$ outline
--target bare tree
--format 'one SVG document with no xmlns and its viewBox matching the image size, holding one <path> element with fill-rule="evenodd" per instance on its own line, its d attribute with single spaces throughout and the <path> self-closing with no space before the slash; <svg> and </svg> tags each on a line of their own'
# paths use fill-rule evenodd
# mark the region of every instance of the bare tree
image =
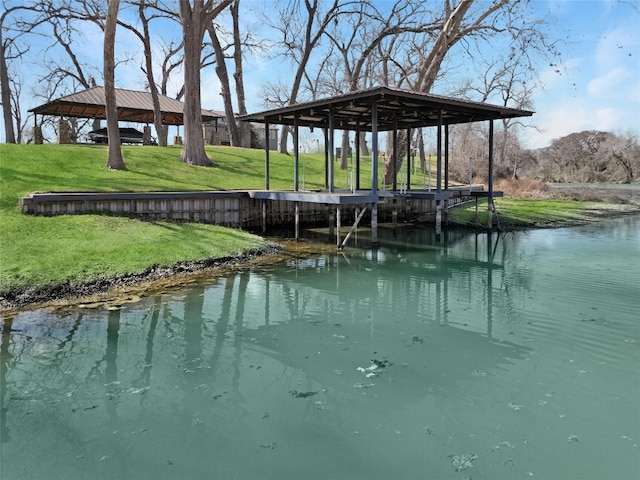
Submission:
<svg viewBox="0 0 640 480">
<path fill-rule="evenodd" d="M 511 45 L 519 44 L 518 54 L 522 63 L 526 62 L 529 66 L 534 65 L 537 59 L 555 55 L 554 43 L 550 39 L 550 35 L 545 30 L 542 21 L 532 21 L 528 10 L 529 6 L 527 0 L 496 0 L 490 3 L 481 2 L 477 0 L 460 0 L 455 4 L 450 0 L 442 0 L 442 9 L 432 11 L 431 25 L 426 32 L 429 46 L 423 50 L 429 53 L 419 58 L 406 59 L 397 63 L 407 65 L 418 62 L 418 67 L 412 75 L 412 82 L 416 90 L 427 93 L 431 91 L 439 77 L 445 59 L 457 47 L 454 53 L 471 60 L 480 49 L 481 44 L 491 42 L 498 45 L 495 40 L 501 37 L 510 41 Z M 385 175 L 388 180 L 393 172 L 388 158 Z M 498 53 L 509 56 L 510 50 Z"/>
<path fill-rule="evenodd" d="M 474 79 L 470 79 L 455 92 L 456 96 L 469 98 L 477 101 L 484 102 L 499 98 L 501 105 L 524 109 L 531 108 L 531 100 L 533 92 L 536 87 L 535 72 L 527 61 L 523 61 L 523 56 L 515 42 L 511 44 L 510 54 L 495 58 L 487 59 L 481 58 L 473 59 L 477 72 Z M 519 119 L 502 119 L 500 123 L 501 128 L 495 131 L 495 167 L 494 174 L 500 178 L 517 178 L 520 162 L 531 158 L 522 154 L 518 136 L 518 129 L 527 126 Z M 466 162 L 465 157 L 455 157 L 452 162 Z"/>
<path fill-rule="evenodd" d="M 182 26 L 184 50 L 185 93 L 184 98 L 184 142 L 181 160 L 188 164 L 204 166 L 214 166 L 213 162 L 209 159 L 204 149 L 204 142 L 202 126 L 200 80 L 202 42 L 206 27 L 213 22 L 214 18 L 226 8 L 234 0 L 206 0 L 181 0 L 180 5 L 180 17 Z"/>
<path fill-rule="evenodd" d="M 629 133 L 621 137 L 617 136 L 610 147 L 611 151 L 611 156 L 618 167 L 614 177 L 610 179 L 616 181 L 620 181 L 624 183 L 631 183 L 635 181 L 640 174 L 640 144 L 637 135 Z"/>
<path fill-rule="evenodd" d="M 100 66 L 84 63 L 78 53 L 85 38 L 85 28 L 87 24 L 93 24 L 103 32 L 106 15 L 106 3 L 99 0 L 37 0 L 34 4 L 42 13 L 42 26 L 36 34 L 51 39 L 51 43 L 41 52 L 44 56 L 43 63 L 44 73 L 39 77 L 37 87 L 32 88 L 34 97 L 49 101 L 57 95 L 75 92 L 79 89 L 88 89 L 96 86 L 94 78 L 102 75 Z M 71 141 L 77 141 L 80 132 L 85 126 L 93 124 L 93 129 L 98 128 L 100 120 L 90 120 L 71 118 L 69 122 L 70 130 L 69 134 Z M 56 128 L 52 118 L 41 120 L 41 126 L 50 123 Z"/>
<path fill-rule="evenodd" d="M 19 38 L 25 35 L 43 21 L 40 10 L 37 5 L 16 5 L 7 7 L 4 1 L 2 1 L 3 10 L 0 16 L 0 102 L 2 106 L 6 143 L 16 143 L 16 135 L 14 125 L 14 119 L 17 122 L 15 126 L 20 130 L 20 120 L 15 118 L 13 112 L 20 109 L 16 102 L 16 96 L 12 90 L 12 84 L 9 73 L 9 63 L 23 56 L 29 49 L 28 45 L 19 46 L 18 42 Z M 22 13 L 29 13 L 36 14 L 35 18 L 30 21 L 17 17 Z"/>
<path fill-rule="evenodd" d="M 417 75 L 420 64 L 420 59 L 426 55 L 437 34 L 437 23 L 432 21 L 436 13 L 425 10 L 421 12 L 424 17 L 422 29 L 406 31 L 403 36 L 392 36 L 379 44 L 368 64 L 372 81 L 385 85 L 393 85 L 415 91 L 419 91 Z M 424 136 L 424 129 L 416 129 L 412 134 L 416 137 L 412 142 L 417 148 L 422 173 L 426 172 L 426 158 Z M 408 144 L 407 132 L 403 130 L 395 132 L 397 149 L 397 167 L 402 165 L 404 157 L 407 153 Z M 391 160 L 393 153 L 393 140 L 394 132 L 390 130 L 387 134 L 387 158 Z M 385 164 L 385 181 L 389 184 L 392 180 L 391 161 Z M 440 75 L 446 76 L 446 70 L 441 66 Z M 379 68 L 373 68 L 377 63 Z"/>
<path fill-rule="evenodd" d="M 4 33 L 9 15 L 18 10 L 18 7 L 12 7 L 4 11 L 0 17 L 0 77 L 1 101 L 3 109 L 3 116 L 5 132 L 5 143 L 16 143 L 14 127 L 14 121 L 11 108 L 11 87 L 9 79 L 8 66 L 7 61 L 16 58 L 8 53 L 13 45 L 13 38 L 5 38 Z"/>
<path fill-rule="evenodd" d="M 216 63 L 216 73 L 220 81 L 227 126 L 231 145 L 238 146 L 250 146 L 251 138 L 250 126 L 245 122 L 241 122 L 239 126 L 236 122 L 233 106 L 229 72 L 227 66 L 227 60 L 233 60 L 234 68 L 233 74 L 238 108 L 238 113 L 242 115 L 247 114 L 243 70 L 243 47 L 250 50 L 262 49 L 262 42 L 255 41 L 250 29 L 243 35 L 240 25 L 240 0 L 234 0 L 230 7 L 232 22 L 232 32 L 227 32 L 221 27 L 213 23 L 206 27 L 215 53 Z M 225 37 L 231 40 L 223 43 Z"/>
<path fill-rule="evenodd" d="M 632 134 L 618 135 L 610 132 L 592 131 L 583 131 L 574 133 L 553 140 L 549 146 L 539 150 L 538 155 L 540 164 L 538 174 L 545 180 L 557 182 L 605 182 L 630 183 L 637 180 L 640 167 L 640 146 L 637 136 Z"/>
<path fill-rule="evenodd" d="M 155 81 L 153 70 L 153 66 L 151 46 L 151 38 L 149 30 L 149 19 L 145 12 L 145 0 L 140 0 L 138 7 L 138 14 L 142 24 L 143 32 L 142 40 L 144 48 L 145 62 L 144 73 L 146 74 L 148 85 L 152 98 L 154 114 L 154 124 L 158 138 L 158 146 L 167 147 L 168 128 L 163 124 L 158 91 Z"/>
<path fill-rule="evenodd" d="M 46 66 L 47 74 L 41 78 L 47 83 L 49 95 L 53 95 L 70 80 L 73 85 L 72 91 L 77 87 L 87 89 L 96 85 L 90 80 L 101 71 L 98 66 L 83 64 L 77 53 L 78 45 L 83 42 L 85 35 L 78 26 L 85 22 L 93 24 L 103 31 L 105 27 L 106 12 L 104 2 L 97 0 L 39 0 L 39 4 L 46 16 L 46 22 L 50 27 L 52 31 L 43 33 L 55 39 L 45 51 L 52 52 L 48 57 Z M 59 50 L 63 51 L 65 55 L 60 54 Z"/>
<path fill-rule="evenodd" d="M 424 35 L 433 27 L 425 21 L 427 17 L 424 2 L 412 0 L 395 0 L 394 4 L 387 5 L 387 9 L 379 10 L 373 2 L 362 2 L 343 16 L 347 24 L 347 28 L 338 24 L 327 30 L 326 34 L 339 53 L 343 63 L 344 77 L 342 81 L 347 84 L 347 91 L 356 91 L 373 83 L 375 74 L 377 82 L 385 85 L 403 83 L 401 82 L 392 82 L 389 65 L 391 57 L 389 53 L 394 50 L 394 45 L 403 43 L 406 35 L 419 33 Z M 348 138 L 343 134 L 341 161 L 341 168 L 347 168 Z M 382 48 L 384 42 L 388 42 L 387 48 Z M 377 65 L 377 69 L 369 68 L 373 65 Z M 405 148 L 406 142 L 399 143 Z"/>
<path fill-rule="evenodd" d="M 119 8 L 119 0 L 109 0 L 107 14 L 104 31 L 104 82 L 107 124 L 108 138 L 108 155 L 107 168 L 118 170 L 125 170 L 126 168 L 122 154 L 120 137 L 118 123 L 118 116 L 116 100 L 116 94 L 114 78 L 115 70 L 115 42 L 118 12 Z"/>
<path fill-rule="evenodd" d="M 168 86 L 171 74 L 183 64 L 183 56 L 181 55 L 182 49 L 182 42 L 176 45 L 173 41 L 163 45 L 162 50 L 163 54 L 161 68 L 160 93 L 163 95 L 168 96 Z M 182 96 L 175 96 L 179 100 Z"/>
<path fill-rule="evenodd" d="M 278 13 L 278 22 L 271 25 L 278 31 L 282 38 L 280 41 L 283 48 L 282 55 L 291 60 L 295 66 L 295 72 L 293 81 L 289 91 L 287 103 L 291 105 L 297 103 L 303 77 L 309 65 L 313 50 L 317 47 L 328 26 L 337 20 L 342 5 L 340 0 L 332 0 L 328 3 L 318 0 L 305 0 L 301 3 L 297 0 L 290 0 L 280 3 L 281 7 Z M 289 132 L 288 128 L 282 127 L 279 149 L 280 153 L 287 153 L 287 141 Z"/>
<path fill-rule="evenodd" d="M 487 150 L 487 132 L 481 123 L 467 123 L 449 127 L 450 153 L 449 175 L 452 180 L 464 183 L 472 183 L 474 178 L 479 175 L 480 170 L 484 166 L 483 162 L 486 156 Z"/>
<path fill-rule="evenodd" d="M 13 75 L 10 80 L 11 84 L 11 108 L 12 114 L 16 127 L 16 143 L 21 143 L 25 140 L 24 136 L 27 122 L 31 115 L 29 115 L 23 121 L 22 112 L 20 106 L 20 102 L 23 84 L 24 84 L 23 79 L 19 76 Z M 35 140 L 35 132 L 34 131 L 29 140 Z"/>
<path fill-rule="evenodd" d="M 544 162 L 550 162 L 555 166 L 551 181 L 570 182 L 594 182 L 606 180 L 606 171 L 609 165 L 609 159 L 606 154 L 606 146 L 611 143 L 613 135 L 609 132 L 591 131 L 583 131 L 570 134 L 566 136 L 552 140 L 551 144 L 542 150 L 541 154 Z"/>
<path fill-rule="evenodd" d="M 290 90 L 288 84 L 281 80 L 275 83 L 269 82 L 262 85 L 261 92 L 261 97 L 263 100 L 265 106 L 278 108 L 286 106 L 289 101 L 289 94 Z"/>
<path fill-rule="evenodd" d="M 144 65 L 142 68 L 147 80 L 147 85 L 152 98 L 152 102 L 154 115 L 154 124 L 158 137 L 158 144 L 161 146 L 167 146 L 168 129 L 162 122 L 161 110 L 158 89 L 154 75 L 152 51 L 151 46 L 150 21 L 155 18 L 173 18 L 173 17 L 161 12 L 160 8 L 155 10 L 160 13 L 148 15 L 147 12 L 150 8 L 157 6 L 157 2 L 146 0 L 134 0 L 133 4 L 137 6 L 138 16 L 141 24 L 142 32 L 133 26 L 121 21 L 118 24 L 130 31 L 142 42 L 144 55 Z"/>
</svg>

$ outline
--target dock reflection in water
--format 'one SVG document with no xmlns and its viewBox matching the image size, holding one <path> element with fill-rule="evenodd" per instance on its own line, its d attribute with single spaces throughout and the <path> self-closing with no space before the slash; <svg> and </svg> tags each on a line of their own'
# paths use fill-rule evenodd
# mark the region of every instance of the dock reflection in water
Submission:
<svg viewBox="0 0 640 480">
<path fill-rule="evenodd" d="M 600 478 L 632 478 L 640 471 L 637 367 L 639 331 L 633 293 L 638 293 L 638 220 L 626 219 L 601 229 L 563 230 L 492 236 L 465 233 L 435 240 L 408 229 L 383 241 L 381 249 L 363 247 L 213 279 L 190 289 L 170 292 L 116 310 L 36 311 L 3 319 L 0 366 L 0 478 L 460 478 Z"/>
</svg>

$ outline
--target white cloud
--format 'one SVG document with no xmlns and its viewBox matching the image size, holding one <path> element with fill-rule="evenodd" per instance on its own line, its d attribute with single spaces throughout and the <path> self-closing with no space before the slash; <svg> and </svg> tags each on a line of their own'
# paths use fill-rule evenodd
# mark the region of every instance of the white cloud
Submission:
<svg viewBox="0 0 640 480">
<path fill-rule="evenodd" d="M 593 108 L 589 103 L 577 101 L 562 102 L 555 105 L 537 115 L 534 121 L 540 131 L 529 130 L 526 134 L 525 144 L 529 148 L 539 148 L 547 146 L 554 139 L 562 137 L 572 133 L 587 130 L 595 130 L 610 131 L 617 130 L 622 121 L 620 112 L 614 108 L 610 107 Z"/>
<path fill-rule="evenodd" d="M 590 81 L 587 88 L 588 93 L 593 96 L 615 96 L 617 97 L 620 91 L 619 88 L 624 81 L 633 77 L 632 73 L 621 67 L 618 67 L 604 72 L 602 75 L 595 78 Z"/>
<path fill-rule="evenodd" d="M 543 109 L 540 113 L 536 115 L 534 122 L 538 127 L 540 131 L 530 131 L 527 133 L 526 143 L 529 148 L 538 148 L 546 146 L 554 139 L 564 136 L 570 133 L 587 129 L 590 121 L 591 116 L 588 107 L 581 105 L 562 103 L 548 109 Z"/>
<path fill-rule="evenodd" d="M 588 84 L 588 93 L 595 96 L 605 96 L 613 98 L 623 98 L 636 97 L 635 93 L 640 85 L 638 77 L 640 70 L 640 59 L 638 53 L 638 35 L 635 28 L 629 25 L 625 25 L 603 32 L 600 36 L 593 55 L 594 77 Z"/>
</svg>

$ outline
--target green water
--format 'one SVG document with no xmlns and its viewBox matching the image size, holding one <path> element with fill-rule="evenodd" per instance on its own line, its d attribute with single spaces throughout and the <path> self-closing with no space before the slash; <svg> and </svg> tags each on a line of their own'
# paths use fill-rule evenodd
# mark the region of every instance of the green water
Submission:
<svg viewBox="0 0 640 480">
<path fill-rule="evenodd" d="M 498 235 L 456 233 L 437 239 L 429 232 L 407 229 L 382 241 L 381 248 L 353 247 L 340 254 L 293 261 L 282 265 L 242 272 L 124 306 L 121 310 L 32 311 L 2 320 L 0 371 L 0 479 L 527 479 L 640 479 L 640 218 L 629 218 L 590 227 Z"/>
</svg>

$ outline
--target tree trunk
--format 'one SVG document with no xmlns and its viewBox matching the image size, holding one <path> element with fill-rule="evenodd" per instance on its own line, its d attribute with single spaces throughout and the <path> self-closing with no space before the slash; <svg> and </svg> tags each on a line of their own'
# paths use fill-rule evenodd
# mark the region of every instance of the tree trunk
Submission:
<svg viewBox="0 0 640 480">
<path fill-rule="evenodd" d="M 280 141 L 279 146 L 279 150 L 278 148 L 279 153 L 288 154 L 287 145 L 288 135 L 290 130 L 289 126 L 285 125 L 283 125 L 281 131 Z M 266 141 L 268 142 L 268 138 Z"/>
<path fill-rule="evenodd" d="M 200 77 L 202 41 L 204 33 L 204 23 L 206 18 L 202 1 L 195 1 L 193 11 L 188 1 L 184 0 L 180 2 L 180 13 L 183 32 L 184 54 L 184 104 L 183 111 L 184 133 L 183 146 L 181 161 L 188 164 L 202 166 L 215 166 L 212 162 L 205 153 L 201 109 Z"/>
<path fill-rule="evenodd" d="M 390 131 L 387 137 L 387 145 L 384 178 L 384 182 L 389 184 L 393 183 L 394 172 L 393 163 L 393 131 Z M 397 130 L 397 153 L 396 176 L 400 170 L 407 152 L 407 134 L 406 130 Z"/>
<path fill-rule="evenodd" d="M 420 129 L 418 133 L 418 149 L 420 164 L 421 173 L 424 174 L 426 173 L 426 160 L 424 140 L 423 129 Z"/>
<path fill-rule="evenodd" d="M 107 15 L 104 33 L 104 69 L 103 73 L 105 88 L 105 97 L 107 124 L 108 140 L 108 154 L 107 169 L 125 170 L 126 168 L 122 154 L 118 123 L 118 117 L 115 86 L 114 80 L 115 66 L 115 41 L 119 0 L 109 0 Z"/>
<path fill-rule="evenodd" d="M 446 55 L 454 44 L 460 39 L 458 36 L 462 22 L 465 15 L 475 0 L 461 0 L 459 4 L 452 10 L 444 21 L 441 31 L 436 40 L 433 48 L 423 65 L 420 72 L 420 91 L 427 94 L 431 89 L 435 81 L 440 70 L 441 65 Z M 501 0 L 501 4 L 505 0 Z"/>
<path fill-rule="evenodd" d="M 167 125 L 162 125 L 161 130 L 157 131 L 158 137 L 158 141 L 159 145 L 162 145 L 167 146 L 168 144 L 168 138 L 169 126 Z"/>
<path fill-rule="evenodd" d="M 215 70 L 221 85 L 221 93 L 224 105 L 226 122 L 231 146 L 240 146 L 239 139 L 238 130 L 233 109 L 228 71 L 226 65 L 224 53 L 216 32 L 213 23 L 209 23 L 206 28 L 209 34 L 216 58 L 216 66 Z"/>
<path fill-rule="evenodd" d="M 16 143 L 15 134 L 13 124 L 13 118 L 11 110 L 11 96 L 9 79 L 5 55 L 6 54 L 1 31 L 0 32 L 0 79 L 1 97 L 5 134 L 5 143 Z"/>
<path fill-rule="evenodd" d="M 366 132 L 360 132 L 359 138 L 360 146 L 360 152 L 361 156 L 369 156 L 370 154 L 368 146 L 366 140 Z"/>
<path fill-rule="evenodd" d="M 92 130 L 99 130 L 101 127 L 101 121 L 99 118 L 95 118 L 92 123 Z M 97 85 L 95 79 L 92 77 L 90 77 L 89 82 L 90 87 L 88 88 L 95 88 Z"/>
<path fill-rule="evenodd" d="M 239 8 L 240 0 L 235 0 L 230 9 L 233 20 L 234 56 L 235 71 L 233 75 L 234 77 L 237 101 L 238 108 L 238 112 L 241 116 L 247 114 L 245 90 L 244 85 L 242 59 L 242 43 L 240 34 L 239 13 Z M 251 147 L 251 130 L 248 122 L 240 122 L 239 128 L 240 146 L 247 147 Z"/>
<path fill-rule="evenodd" d="M 349 139 L 349 133 L 348 129 L 343 131 L 341 146 L 340 165 L 340 169 L 346 170 L 348 167 L 348 161 Z"/>
<path fill-rule="evenodd" d="M 154 124 L 158 137 L 158 144 L 163 147 L 167 147 L 167 133 L 162 122 L 162 118 L 159 97 L 153 72 L 153 67 L 151 47 L 151 40 L 149 30 L 148 20 L 145 14 L 145 0 L 140 0 L 139 7 L 139 16 L 142 22 L 143 32 L 143 40 L 145 59 L 145 66 L 147 79 L 152 99 L 154 114 Z"/>
</svg>

